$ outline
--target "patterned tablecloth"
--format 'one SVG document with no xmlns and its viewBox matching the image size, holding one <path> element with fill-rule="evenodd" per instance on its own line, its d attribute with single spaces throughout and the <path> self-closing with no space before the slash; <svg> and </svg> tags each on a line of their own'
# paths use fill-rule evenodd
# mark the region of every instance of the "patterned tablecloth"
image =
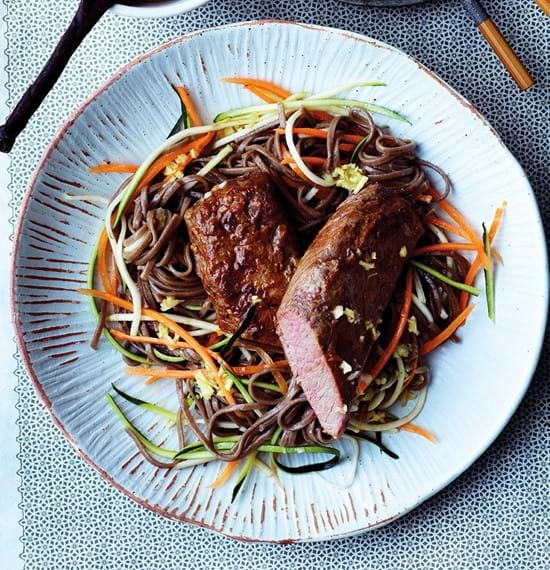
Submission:
<svg viewBox="0 0 550 570">
<path fill-rule="evenodd" d="M 27 569 L 217 569 L 423 569 L 549 569 L 549 396 L 550 344 L 547 338 L 539 368 L 525 400 L 503 434 L 475 465 L 445 490 L 396 523 L 356 538 L 318 544 L 278 546 L 237 543 L 195 527 L 163 519 L 135 504 L 108 485 L 77 456 L 46 415 L 20 363 L 17 368 L 18 421 L 21 471 L 21 520 L 24 564 Z M 464 13 L 458 0 L 429 2 L 420 7 L 391 10 L 353 7 L 333 0 L 214 0 L 190 14 L 166 20 L 129 20 L 108 15 L 84 43 L 63 78 L 18 143 L 12 155 L 11 211 L 1 213 L 13 223 L 28 179 L 46 145 L 69 112 L 125 62 L 144 51 L 185 32 L 231 22 L 263 18 L 290 19 L 353 30 L 386 41 L 402 49 L 433 69 L 482 111 L 522 163 L 533 184 L 548 227 L 550 220 L 550 176 L 548 167 L 550 142 L 550 22 L 531 0 L 484 0 L 486 6 L 538 80 L 537 86 L 526 93 L 519 92 Z M 10 101 L 14 102 L 40 67 L 76 7 L 76 0 L 5 0 L 7 12 Z"/>
</svg>

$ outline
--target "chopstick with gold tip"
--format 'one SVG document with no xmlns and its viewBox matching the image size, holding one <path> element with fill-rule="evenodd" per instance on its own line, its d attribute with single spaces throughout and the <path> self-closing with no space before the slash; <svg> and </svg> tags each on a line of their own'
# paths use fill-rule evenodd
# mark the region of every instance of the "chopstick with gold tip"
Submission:
<svg viewBox="0 0 550 570">
<path fill-rule="evenodd" d="M 550 16 L 550 0 L 535 0 L 536 3 L 539 7 L 546 15 Z"/>
<path fill-rule="evenodd" d="M 528 89 L 536 83 L 529 72 L 522 63 L 497 26 L 488 15 L 478 0 L 462 0 L 464 6 L 474 21 L 476 26 L 499 58 L 519 87 L 523 91 Z M 547 0 L 538 0 L 541 2 L 547 4 Z"/>
</svg>

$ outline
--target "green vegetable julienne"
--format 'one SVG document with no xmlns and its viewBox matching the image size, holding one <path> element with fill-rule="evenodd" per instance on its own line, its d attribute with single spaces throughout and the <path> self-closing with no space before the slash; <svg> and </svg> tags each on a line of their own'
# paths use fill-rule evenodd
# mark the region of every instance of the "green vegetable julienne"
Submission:
<svg viewBox="0 0 550 570">
<path fill-rule="evenodd" d="M 134 397 L 130 395 L 123 391 L 114 384 L 110 384 L 115 391 L 115 392 L 123 398 L 129 402 L 135 405 L 164 417 L 165 417 L 174 422 L 177 420 L 177 413 L 157 405 Z"/>
<path fill-rule="evenodd" d="M 243 397 L 244 400 L 248 403 L 254 403 L 254 400 L 246 388 L 242 383 L 240 379 L 224 367 L 222 365 L 221 370 L 224 375 L 229 378 L 232 384 L 235 385 Z M 261 412 L 258 410 L 254 410 L 257 416 L 262 416 Z"/>
<path fill-rule="evenodd" d="M 153 352 L 156 357 L 163 361 L 169 362 L 172 363 L 179 363 L 183 362 L 187 359 L 186 358 L 182 356 L 173 356 L 165 354 L 161 352 L 157 349 L 153 347 Z"/>
<path fill-rule="evenodd" d="M 354 107 L 363 109 L 367 111 L 412 124 L 408 119 L 399 113 L 385 107 L 361 101 L 349 99 L 328 98 L 324 99 L 311 99 L 297 101 L 286 101 L 278 104 L 272 104 L 258 105 L 231 110 L 218 114 L 214 120 L 215 124 L 229 118 L 235 118 L 253 114 L 263 114 L 271 112 L 277 112 L 278 106 L 280 104 L 284 105 L 285 110 L 294 111 L 301 108 L 312 109 L 328 109 L 332 108 L 349 109 Z"/>
<path fill-rule="evenodd" d="M 263 451 L 269 451 L 275 454 L 313 453 L 319 453 L 328 454 L 333 457 L 325 461 L 309 464 L 297 466 L 288 466 L 282 463 L 274 456 L 274 461 L 278 468 L 290 474 L 304 474 L 312 472 L 327 470 L 338 464 L 340 460 L 340 451 L 335 448 L 311 445 L 298 447 L 284 447 L 272 445 L 265 445 L 258 448 Z"/>
<path fill-rule="evenodd" d="M 149 360 L 145 357 L 133 353 L 123 347 L 110 333 L 107 328 L 102 329 L 104 335 L 115 349 L 127 357 L 137 362 L 141 363 L 148 364 Z M 89 264 L 87 279 L 87 286 L 90 290 L 94 288 L 94 276 L 99 244 L 99 237 L 92 251 Z M 90 296 L 89 301 L 96 320 L 99 318 L 99 311 L 97 307 L 95 298 Z"/>
<path fill-rule="evenodd" d="M 172 129 L 169 134 L 168 138 L 185 128 L 190 128 L 191 126 L 190 121 L 186 107 L 184 103 L 179 94 L 174 86 L 172 87 L 180 103 L 181 107 L 181 111 L 180 116 Z"/>
<path fill-rule="evenodd" d="M 358 153 L 361 148 L 368 139 L 371 138 L 372 134 L 370 132 L 369 134 L 365 136 L 358 142 L 353 151 L 350 159 L 350 163 L 354 163 Z"/>
<path fill-rule="evenodd" d="M 150 440 L 140 431 L 134 425 L 125 415 L 110 394 L 106 394 L 106 399 L 122 422 L 126 429 L 132 432 L 139 440 L 147 450 L 163 458 L 172 459 L 177 452 L 173 450 L 169 450 L 159 447 Z"/>
<path fill-rule="evenodd" d="M 106 394 L 106 399 L 127 430 L 131 431 L 148 451 L 160 457 L 173 460 L 209 461 L 214 457 L 199 440 L 178 451 L 161 448 L 148 439 L 125 415 L 110 394 Z M 297 474 L 328 469 L 338 463 L 340 458 L 340 453 L 338 449 L 315 445 L 291 446 L 285 447 L 273 444 L 265 444 L 258 447 L 256 451 L 265 453 L 289 455 L 294 454 L 328 454 L 334 456 L 326 461 L 303 466 L 293 467 L 286 466 L 277 461 L 277 465 L 284 471 Z M 214 444 L 217 451 L 231 450 L 239 440 L 239 436 L 214 437 Z M 139 402 L 141 406 L 147 403 L 123 393 L 115 388 L 124 397 L 133 403 Z M 150 403 L 150 406 L 158 407 Z"/>
<path fill-rule="evenodd" d="M 368 442 L 374 445 L 380 449 L 381 453 L 384 453 L 393 459 L 397 460 L 399 457 L 397 454 L 385 446 L 382 442 L 382 432 L 375 432 L 375 439 L 372 439 L 365 434 L 361 432 L 354 432 L 349 430 L 345 432 L 350 436 L 357 439 Z"/>
<path fill-rule="evenodd" d="M 148 451 L 161 457 L 174 460 L 181 459 L 198 459 L 197 454 L 203 454 L 206 450 L 202 442 L 198 441 L 192 443 L 179 450 L 170 450 L 159 447 L 146 437 L 127 417 L 110 394 L 106 394 L 106 399 L 126 429 L 130 431 L 135 435 Z M 231 449 L 240 438 L 240 436 L 228 436 L 226 437 L 215 437 L 214 442 L 217 448 L 221 450 L 226 449 Z M 143 401 L 130 396 L 132 403 Z M 213 455 L 208 452 L 207 459 L 211 459 Z M 126 393 L 123 397 L 128 397 Z M 116 390 L 120 393 L 122 391 Z M 158 407 L 151 404 L 151 406 Z"/>
<path fill-rule="evenodd" d="M 246 460 L 245 464 L 241 472 L 238 477 L 235 485 L 232 491 L 231 501 L 232 503 L 243 486 L 255 463 L 256 457 L 256 452 L 251 452 L 248 456 Z"/>
<path fill-rule="evenodd" d="M 409 260 L 409 263 L 415 267 L 429 274 L 443 282 L 457 289 L 465 291 L 472 295 L 476 296 L 480 296 L 480 291 L 478 288 L 461 283 L 453 280 L 436 270 L 422 263 L 418 262 L 414 260 Z"/>
<path fill-rule="evenodd" d="M 496 318 L 495 311 L 495 298 L 494 271 L 491 256 L 491 247 L 487 230 L 484 223 L 483 226 L 483 239 L 485 251 L 491 262 L 490 267 L 484 270 L 486 289 L 486 294 L 488 313 L 489 318 L 494 322 Z"/>
<path fill-rule="evenodd" d="M 234 343 L 238 340 L 250 325 L 255 315 L 257 308 L 257 303 L 252 303 L 248 308 L 242 321 L 239 326 L 235 332 L 221 348 L 220 353 L 223 357 L 227 354 L 232 347 Z"/>
</svg>

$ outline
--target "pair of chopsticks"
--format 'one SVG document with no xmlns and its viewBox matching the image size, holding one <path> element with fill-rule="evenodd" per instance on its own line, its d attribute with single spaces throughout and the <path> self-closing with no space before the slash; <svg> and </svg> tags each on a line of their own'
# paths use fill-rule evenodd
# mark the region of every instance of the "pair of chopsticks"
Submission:
<svg viewBox="0 0 550 570">
<path fill-rule="evenodd" d="M 472 18 L 476 26 L 499 58 L 519 87 L 523 91 L 528 89 L 536 83 L 533 78 L 523 64 L 497 26 L 489 16 L 478 0 L 462 0 L 463 5 Z M 550 0 L 535 0 L 538 5 L 548 14 L 550 14 Z"/>
</svg>

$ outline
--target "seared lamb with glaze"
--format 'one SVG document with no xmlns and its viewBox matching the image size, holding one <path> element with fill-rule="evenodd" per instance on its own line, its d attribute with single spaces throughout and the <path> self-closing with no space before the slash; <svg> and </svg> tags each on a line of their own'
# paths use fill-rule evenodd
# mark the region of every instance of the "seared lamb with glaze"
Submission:
<svg viewBox="0 0 550 570">
<path fill-rule="evenodd" d="M 276 330 L 275 315 L 299 260 L 299 251 L 296 239 L 275 189 L 265 174 L 258 170 L 252 173 L 226 182 L 218 186 L 186 212 L 185 219 L 197 268 L 205 289 L 215 307 L 219 326 L 224 332 L 232 333 L 238 328 L 253 301 L 259 301 L 252 322 L 243 335 L 247 339 L 270 345 L 281 345 Z"/>
<path fill-rule="evenodd" d="M 389 302 L 405 262 L 423 233 L 423 228 L 409 201 L 376 185 L 370 185 L 358 194 L 349 196 L 339 207 L 318 234 L 301 260 L 287 290 L 277 314 L 279 330 L 283 347 L 291 367 L 325 432 L 336 438 L 344 432 L 349 415 L 348 407 L 355 394 L 356 384 L 377 335 L 376 327 L 383 311 Z"/>
</svg>

